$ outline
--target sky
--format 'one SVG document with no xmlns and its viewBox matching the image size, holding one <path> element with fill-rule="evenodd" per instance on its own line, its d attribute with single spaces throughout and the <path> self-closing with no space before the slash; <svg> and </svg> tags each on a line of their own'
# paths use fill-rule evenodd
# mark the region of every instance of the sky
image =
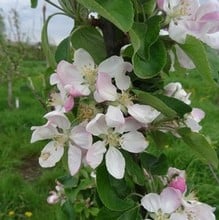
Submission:
<svg viewBox="0 0 219 220">
<path fill-rule="evenodd" d="M 0 0 L 0 4 L 1 14 L 3 15 L 6 28 L 6 32 L 9 39 L 14 39 L 13 29 L 10 24 L 11 16 L 11 9 L 15 9 L 19 14 L 22 37 L 24 39 L 28 38 L 31 43 L 40 42 L 42 26 L 43 24 L 43 19 L 42 10 L 43 4 L 46 4 L 46 16 L 48 17 L 49 15 L 60 11 L 54 7 L 50 5 L 45 3 L 44 0 L 38 0 L 38 5 L 36 9 L 32 9 L 30 6 L 30 0 Z M 72 19 L 65 16 L 57 15 L 51 19 L 48 27 L 49 39 L 51 43 L 57 44 L 69 34 L 73 27 L 74 23 Z M 58 2 L 55 0 L 53 0 L 53 2 Z"/>
</svg>

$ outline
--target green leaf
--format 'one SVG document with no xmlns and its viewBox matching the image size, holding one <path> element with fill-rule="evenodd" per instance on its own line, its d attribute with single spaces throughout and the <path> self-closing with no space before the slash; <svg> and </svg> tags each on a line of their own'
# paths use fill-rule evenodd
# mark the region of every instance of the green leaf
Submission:
<svg viewBox="0 0 219 220">
<path fill-rule="evenodd" d="M 161 18 L 158 16 L 154 16 L 148 20 L 147 24 L 138 23 L 134 23 L 132 28 L 129 32 L 132 45 L 134 49 L 134 53 L 132 57 L 132 62 L 134 66 L 134 71 L 136 75 L 140 78 L 145 79 L 151 78 L 159 74 L 162 69 L 163 69 L 165 65 L 167 60 L 167 56 L 166 49 L 163 42 L 159 38 L 159 34 Z"/>
<path fill-rule="evenodd" d="M 134 182 L 135 183 L 142 186 L 144 185 L 145 181 L 143 170 L 141 168 L 133 159 L 131 155 L 127 152 L 123 151 L 123 155 L 125 158 L 126 164 L 126 168 L 127 172 L 132 178 Z"/>
<path fill-rule="evenodd" d="M 38 3 L 38 0 L 31 0 L 31 8 L 36 8 Z"/>
<path fill-rule="evenodd" d="M 55 69 L 56 65 L 55 57 L 54 56 L 52 51 L 51 50 L 48 38 L 48 24 L 51 19 L 56 15 L 65 15 L 62 13 L 57 13 L 50 15 L 47 19 L 42 29 L 41 38 L 42 44 L 42 48 L 45 55 L 47 59 L 47 61 L 49 65 L 52 69 Z"/>
<path fill-rule="evenodd" d="M 151 15 L 154 11 L 154 10 L 156 7 L 156 1 L 154 0 L 147 0 L 143 3 L 143 7 L 145 11 L 145 12 L 147 15 Z"/>
<path fill-rule="evenodd" d="M 176 111 L 178 115 L 182 118 L 185 114 L 190 112 L 192 111 L 192 107 L 177 99 L 172 97 L 170 97 L 163 95 L 156 95 L 156 97 L 157 97 L 161 100 L 171 108 Z"/>
<path fill-rule="evenodd" d="M 83 6 L 96 12 L 101 16 L 112 22 L 112 23 L 124 32 L 126 32 L 131 29 L 134 19 L 134 11 L 131 0 L 82 0 L 78 0 L 79 3 L 83 5 Z"/>
<path fill-rule="evenodd" d="M 70 220 L 71 218 L 71 220 L 76 219 L 76 213 L 74 211 L 72 203 L 71 203 L 67 200 L 61 207 L 61 209 L 67 218 L 68 219 Z"/>
<path fill-rule="evenodd" d="M 104 205 L 109 209 L 115 211 L 123 211 L 129 209 L 134 206 L 134 202 L 130 200 L 126 199 L 121 199 L 116 193 L 113 189 L 110 183 L 109 175 L 105 167 L 106 166 L 99 166 L 97 169 L 96 177 L 97 187 L 97 191 L 100 198 Z"/>
<path fill-rule="evenodd" d="M 187 35 L 187 36 L 186 40 L 184 44 L 180 44 L 180 46 L 187 55 L 191 58 L 197 69 L 201 75 L 205 80 L 214 84 L 215 83 L 212 77 L 211 72 L 212 72 L 210 67 L 205 49 L 203 43 L 196 38 L 192 36 Z"/>
<path fill-rule="evenodd" d="M 144 58 L 144 59 L 140 57 L 137 53 L 134 54 L 132 58 L 132 62 L 134 66 L 134 71 L 136 75 L 140 78 L 145 79 L 151 78 L 159 74 L 164 67 L 166 63 L 167 57 L 166 49 L 163 42 L 160 40 L 159 40 L 151 46 L 149 52 L 150 55 L 148 59 Z"/>
<path fill-rule="evenodd" d="M 191 132 L 192 131 L 188 128 L 180 128 L 182 129 L 178 130 L 179 134 L 181 135 L 183 140 L 196 154 L 201 160 L 208 164 L 210 164 L 216 168 L 218 167 L 218 158 L 216 152 L 203 135 L 199 133 Z"/>
<path fill-rule="evenodd" d="M 81 26 L 79 27 L 73 31 L 71 39 L 72 44 L 75 50 L 76 49 L 83 48 L 89 52 L 90 54 L 94 59 L 96 63 L 100 63 L 102 61 L 106 58 L 106 52 L 104 40 L 102 36 L 98 30 L 96 28 L 88 26 Z"/>
<path fill-rule="evenodd" d="M 158 130 L 154 131 L 153 130 L 150 134 L 153 139 L 153 140 L 159 149 L 165 148 L 166 147 L 170 145 L 171 144 L 171 140 L 170 137 L 171 137 L 169 132 L 167 133 L 162 132 Z"/>
<path fill-rule="evenodd" d="M 119 220 L 141 220 L 139 212 L 139 207 L 134 207 L 136 208 L 133 208 L 124 212 L 121 216 L 118 216 L 120 217 L 116 219 Z"/>
<path fill-rule="evenodd" d="M 145 152 L 141 154 L 140 153 L 140 157 L 142 165 L 145 169 L 151 172 L 152 174 L 157 175 L 162 175 L 166 174 L 169 165 L 168 162 L 167 157 L 163 154 L 162 154 L 158 157 L 155 156 L 151 154 Z"/>
<path fill-rule="evenodd" d="M 112 211 L 104 207 L 104 208 L 101 209 L 96 219 L 97 220 L 129 220 L 141 220 L 141 218 L 139 212 L 139 207 L 135 207 L 124 212 L 118 212 Z"/>
<path fill-rule="evenodd" d="M 78 184 L 78 178 L 74 177 L 70 175 L 66 175 L 68 176 L 63 176 L 56 179 L 63 185 L 64 185 L 65 188 L 72 188 L 77 186 Z"/>
<path fill-rule="evenodd" d="M 58 46 L 55 53 L 55 58 L 57 63 L 58 63 L 62 60 L 65 60 L 70 62 L 71 60 L 71 54 L 70 39 L 68 36 L 67 38 L 66 38 L 63 40 L 61 42 Z"/>
<path fill-rule="evenodd" d="M 135 94 L 140 103 L 152 106 L 153 107 L 159 111 L 166 116 L 170 118 L 174 118 L 178 116 L 177 115 L 176 111 L 175 111 L 169 107 L 161 100 L 155 96 L 143 91 L 134 89 L 135 90 L 132 90 Z"/>
</svg>

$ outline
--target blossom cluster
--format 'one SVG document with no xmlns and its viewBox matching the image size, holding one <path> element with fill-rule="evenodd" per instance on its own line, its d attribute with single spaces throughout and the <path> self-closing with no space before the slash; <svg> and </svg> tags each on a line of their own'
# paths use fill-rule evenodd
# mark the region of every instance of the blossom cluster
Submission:
<svg viewBox="0 0 219 220">
<path fill-rule="evenodd" d="M 115 178 L 120 179 L 124 177 L 125 171 L 125 159 L 121 150 L 124 150 L 134 154 L 144 152 L 149 144 L 147 134 L 151 127 L 154 121 L 158 121 L 164 117 L 159 111 L 148 105 L 144 105 L 140 103 L 132 92 L 132 85 L 130 77 L 127 73 L 132 72 L 132 67 L 131 63 L 124 61 L 122 57 L 117 56 L 113 56 L 105 60 L 97 66 L 88 52 L 83 49 L 77 49 L 74 54 L 74 62 L 70 63 L 62 60 L 58 65 L 55 73 L 51 74 L 50 81 L 51 85 L 56 85 L 57 91 L 51 94 L 51 98 L 49 102 L 53 110 L 43 116 L 48 122 L 41 126 L 32 126 L 33 131 L 31 139 L 31 143 L 41 140 L 52 139 L 44 148 L 39 159 L 39 164 L 43 167 L 53 167 L 63 156 L 67 147 L 68 165 L 71 176 L 77 174 L 83 164 L 95 169 L 105 160 L 106 167 L 109 173 Z M 201 129 L 199 123 L 205 115 L 201 109 L 193 108 L 192 112 L 185 115 L 183 120 L 179 121 L 170 121 L 167 126 L 158 123 L 157 129 L 164 132 L 168 132 L 170 127 L 172 133 L 179 137 L 177 133 L 177 128 L 184 126 L 190 127 L 192 131 L 197 132 Z M 185 91 L 180 83 L 170 83 L 164 87 L 164 94 L 178 99 L 187 104 L 191 103 L 189 98 L 190 94 Z"/>
<path fill-rule="evenodd" d="M 184 44 L 187 36 L 189 35 L 194 37 L 198 39 L 206 44 L 212 48 L 219 49 L 219 2 L 216 0 L 207 1 L 201 4 L 200 4 L 199 0 L 157 0 L 158 8 L 164 12 L 166 16 L 165 23 L 165 28 L 161 30 L 161 35 L 168 35 L 171 39 L 180 44 Z M 179 45 L 175 45 L 174 47 L 176 55 L 181 66 L 188 69 L 192 69 L 196 67 L 195 66 L 192 60 L 188 56 L 181 48 Z M 174 60 L 174 55 L 171 50 L 171 56 Z"/>
<path fill-rule="evenodd" d="M 215 208 L 212 207 L 204 203 L 198 201 L 194 193 L 187 194 L 187 190 L 186 179 L 185 171 L 170 167 L 167 174 L 166 180 L 167 184 L 160 194 L 154 193 L 145 194 L 141 200 L 141 205 L 149 212 L 149 216 L 153 219 L 178 220 L 187 220 L 192 219 L 207 220 L 214 220 L 216 219 L 214 214 Z"/>
</svg>

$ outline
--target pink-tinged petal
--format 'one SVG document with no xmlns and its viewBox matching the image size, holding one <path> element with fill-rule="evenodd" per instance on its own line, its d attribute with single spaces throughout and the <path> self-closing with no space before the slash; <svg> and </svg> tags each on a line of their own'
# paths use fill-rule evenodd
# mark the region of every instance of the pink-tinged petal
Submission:
<svg viewBox="0 0 219 220">
<path fill-rule="evenodd" d="M 117 91 L 116 87 L 112 84 L 111 78 L 108 74 L 104 73 L 99 73 L 97 79 L 96 84 L 96 88 L 99 94 L 99 95 L 103 100 L 108 101 L 115 101 L 117 99 L 118 95 L 117 96 Z"/>
<path fill-rule="evenodd" d="M 154 193 L 150 193 L 146 195 L 141 199 L 141 204 L 147 211 L 157 213 L 160 208 L 161 208 L 161 204 L 160 197 L 158 194 Z"/>
<path fill-rule="evenodd" d="M 199 8 L 197 10 L 195 14 L 196 20 L 202 20 L 212 22 L 210 21 L 218 20 L 219 4 L 217 1 L 213 2 L 214 1 L 209 1 L 211 2 L 208 2 L 201 4 Z"/>
<path fill-rule="evenodd" d="M 172 215 L 171 213 L 170 220 L 188 220 L 188 218 L 186 214 L 184 213 L 173 213 Z"/>
<path fill-rule="evenodd" d="M 73 145 L 70 144 L 69 146 L 68 153 L 68 164 L 69 170 L 71 175 L 73 176 L 79 171 L 81 164 L 82 158 L 82 154 L 81 150 L 77 147 Z"/>
<path fill-rule="evenodd" d="M 160 9 L 163 9 L 164 4 L 165 3 L 163 2 L 167 0 L 157 0 L 157 2 L 156 0 L 157 4 Z"/>
<path fill-rule="evenodd" d="M 65 91 L 69 94 L 74 97 L 86 96 L 90 94 L 89 84 L 88 86 L 88 84 L 80 85 L 82 84 L 78 85 L 73 85 L 67 84 L 69 85 L 64 86 Z"/>
<path fill-rule="evenodd" d="M 100 103 L 105 101 L 105 99 L 101 97 L 101 96 L 98 91 L 95 91 L 94 94 L 94 98 L 96 102 Z"/>
<path fill-rule="evenodd" d="M 139 153 L 144 151 L 147 147 L 149 143 L 145 138 L 143 134 L 139 132 L 135 131 L 131 131 L 133 132 L 129 132 L 122 135 L 120 142 L 121 146 L 123 149 L 133 153 Z"/>
<path fill-rule="evenodd" d="M 46 125 L 40 126 L 35 126 L 31 127 L 31 130 L 34 130 L 31 137 L 31 143 L 33 143 L 37 141 L 42 140 L 51 139 L 58 134 L 58 133 L 57 129 L 53 126 L 47 123 Z"/>
<path fill-rule="evenodd" d="M 193 62 L 183 50 L 177 45 L 175 45 L 176 53 L 177 58 L 180 65 L 185 68 L 188 69 L 194 69 L 195 67 L 194 63 Z"/>
<path fill-rule="evenodd" d="M 74 106 L 74 98 L 72 96 L 68 96 L 65 101 L 64 106 L 65 111 L 68 112 L 72 110 Z"/>
<path fill-rule="evenodd" d="M 177 82 L 172 82 L 168 84 L 164 87 L 165 93 L 165 95 L 170 96 L 174 96 L 175 92 L 182 89 L 182 87 L 181 83 Z"/>
<path fill-rule="evenodd" d="M 134 118 L 138 121 L 142 123 L 148 124 L 152 122 L 155 118 L 157 118 L 160 113 L 157 110 L 150 106 L 146 105 L 135 104 L 133 105 L 128 106 L 128 113 Z"/>
<path fill-rule="evenodd" d="M 119 107 L 109 106 L 106 113 L 105 118 L 106 122 L 108 127 L 117 127 L 123 125 L 125 123 L 125 119 L 122 112 L 121 111 Z"/>
<path fill-rule="evenodd" d="M 56 141 L 52 141 L 48 143 L 41 152 L 41 156 L 39 158 L 39 163 L 41 167 L 51 167 L 55 166 L 55 165 L 62 157 L 64 153 L 64 147 L 57 142 Z"/>
<path fill-rule="evenodd" d="M 126 117 L 125 119 L 125 123 L 120 126 L 116 127 L 115 130 L 117 133 L 121 133 L 121 134 L 125 132 L 134 131 L 135 131 L 143 127 L 142 123 L 139 122 L 132 117 Z"/>
<path fill-rule="evenodd" d="M 96 136 L 99 136 L 101 134 L 106 134 L 108 129 L 108 127 L 105 120 L 105 115 L 100 113 L 99 113 L 95 116 L 95 118 L 93 119 L 87 124 L 86 129 L 87 131 Z"/>
<path fill-rule="evenodd" d="M 186 126 L 190 128 L 193 132 L 199 132 L 202 128 L 202 126 L 196 121 L 191 117 L 187 117 L 185 121 Z"/>
<path fill-rule="evenodd" d="M 86 162 L 87 160 L 88 165 L 94 169 L 99 166 L 103 159 L 103 156 L 106 151 L 105 144 L 103 141 L 98 141 L 95 143 L 90 147 L 88 149 L 86 157 Z"/>
<path fill-rule="evenodd" d="M 62 85 L 64 86 L 68 84 L 75 85 L 83 83 L 83 77 L 74 65 L 63 60 L 64 61 L 60 61 L 57 67 L 57 74 Z"/>
<path fill-rule="evenodd" d="M 162 191 L 160 195 L 161 203 L 161 209 L 163 213 L 167 213 L 169 214 L 175 211 L 181 204 L 182 193 L 178 190 L 175 190 L 175 189 L 171 187 L 167 187 Z"/>
<path fill-rule="evenodd" d="M 191 113 L 190 113 L 192 117 L 195 121 L 200 122 L 205 116 L 205 112 L 201 109 L 197 108 L 193 108 Z"/>
<path fill-rule="evenodd" d="M 109 147 L 109 148 L 105 156 L 106 163 L 106 167 L 108 171 L 114 178 L 118 179 L 122 179 L 124 177 L 125 169 L 125 160 L 122 154 L 119 150 L 114 147 Z"/>
<path fill-rule="evenodd" d="M 185 179 L 181 177 L 176 177 L 167 185 L 170 187 L 177 189 L 181 191 L 181 193 L 184 193 L 185 192 L 187 188 Z"/>
<path fill-rule="evenodd" d="M 85 124 L 81 123 L 83 124 L 80 124 L 74 127 L 71 131 L 70 137 L 71 139 L 76 145 L 82 147 L 80 148 L 88 149 L 88 147 L 92 145 L 92 135 L 86 130 L 85 125 Z"/>
<path fill-rule="evenodd" d="M 94 69 L 95 68 L 95 64 L 93 59 L 89 53 L 85 50 L 81 48 L 77 50 L 76 50 L 74 54 L 74 65 L 81 71 L 83 71 L 84 68 Z"/>
<path fill-rule="evenodd" d="M 59 202 L 59 198 L 58 194 L 54 191 L 52 191 L 51 190 L 50 195 L 47 199 L 48 204 L 55 204 Z"/>
<path fill-rule="evenodd" d="M 124 61 L 122 57 L 116 56 L 113 56 L 109 57 L 109 58 L 105 60 L 101 63 L 100 64 L 98 68 L 98 72 L 101 73 L 105 73 L 109 75 L 111 77 L 115 77 L 116 75 L 117 74 L 122 73 L 124 69 Z"/>
<path fill-rule="evenodd" d="M 53 73 L 50 77 L 50 85 L 54 85 L 58 83 L 59 83 L 59 79 L 57 74 L 55 73 Z"/>
<path fill-rule="evenodd" d="M 71 125 L 69 120 L 65 115 L 64 113 L 56 111 L 53 111 L 48 113 L 43 117 L 45 118 L 51 123 L 55 125 L 60 128 L 65 130 L 70 128 Z"/>
</svg>

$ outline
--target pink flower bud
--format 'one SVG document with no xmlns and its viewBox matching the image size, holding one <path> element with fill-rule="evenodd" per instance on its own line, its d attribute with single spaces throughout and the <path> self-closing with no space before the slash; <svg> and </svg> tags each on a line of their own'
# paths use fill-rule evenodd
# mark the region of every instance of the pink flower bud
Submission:
<svg viewBox="0 0 219 220">
<path fill-rule="evenodd" d="M 185 179 L 179 176 L 177 177 L 170 182 L 168 186 L 171 187 L 172 187 L 179 190 L 183 193 L 185 192 L 187 187 L 186 184 Z"/>
<path fill-rule="evenodd" d="M 50 192 L 51 195 L 47 198 L 47 202 L 50 204 L 55 204 L 59 202 L 59 197 L 57 193 L 53 191 Z"/>
</svg>

